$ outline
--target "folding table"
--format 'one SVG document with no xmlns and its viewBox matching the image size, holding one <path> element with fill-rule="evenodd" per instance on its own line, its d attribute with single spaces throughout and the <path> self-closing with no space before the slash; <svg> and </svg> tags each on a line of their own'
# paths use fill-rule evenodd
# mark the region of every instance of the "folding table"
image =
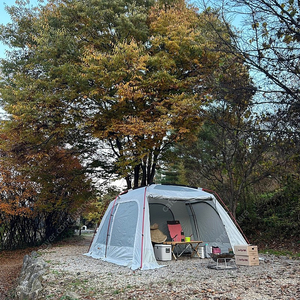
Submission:
<svg viewBox="0 0 300 300">
<path fill-rule="evenodd" d="M 198 248 L 201 243 L 203 243 L 203 241 L 187 241 L 189 242 L 183 241 L 167 241 L 162 244 L 171 245 L 171 248 L 172 254 L 175 260 L 176 260 L 184 253 L 187 248 L 191 248 L 192 252 L 191 251 L 191 256 L 192 258 L 195 253 L 200 259 L 201 257 L 201 256 L 198 251 Z M 183 249 L 180 254 L 176 256 L 175 251 L 176 247 L 180 245 L 185 245 L 184 251 Z"/>
</svg>

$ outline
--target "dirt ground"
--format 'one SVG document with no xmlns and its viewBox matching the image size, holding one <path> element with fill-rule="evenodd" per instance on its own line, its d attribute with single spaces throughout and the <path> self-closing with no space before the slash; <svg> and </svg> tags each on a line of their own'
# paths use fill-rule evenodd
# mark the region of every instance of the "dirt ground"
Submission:
<svg viewBox="0 0 300 300">
<path fill-rule="evenodd" d="M 1 251 L 0 254 L 0 300 L 9 299 L 9 291 L 14 285 L 20 273 L 22 267 L 24 255 L 32 253 L 30 252 L 35 249 L 29 248 L 27 249 L 11 251 Z"/>
<path fill-rule="evenodd" d="M 0 251 L 0 300 L 12 300 L 11 292 L 10 292 L 13 288 L 15 284 L 20 273 L 22 267 L 23 261 L 25 255 L 38 250 L 38 248 L 27 248 L 27 249 L 12 251 Z M 91 237 L 85 238 L 76 236 L 74 237 L 62 242 L 55 244 L 59 246 L 68 245 L 74 245 L 83 247 L 86 252 L 90 244 Z M 295 299 L 294 297 L 289 299 Z"/>
<path fill-rule="evenodd" d="M 15 285 L 20 274 L 22 268 L 24 256 L 27 254 L 31 254 L 32 251 L 36 251 L 40 248 L 36 247 L 37 248 L 29 248 L 11 251 L 0 251 L 0 300 L 11 300 L 10 291 Z M 73 238 L 67 239 L 66 241 L 62 241 L 55 244 L 56 245 L 71 244 L 69 245 L 75 244 L 77 245 L 84 242 L 87 246 L 87 250 L 90 243 L 89 239 L 87 241 L 77 236 Z"/>
</svg>

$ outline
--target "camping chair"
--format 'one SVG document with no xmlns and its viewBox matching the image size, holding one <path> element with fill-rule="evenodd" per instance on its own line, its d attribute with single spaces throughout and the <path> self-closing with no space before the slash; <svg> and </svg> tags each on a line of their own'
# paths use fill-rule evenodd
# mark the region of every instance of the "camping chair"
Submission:
<svg viewBox="0 0 300 300">
<path fill-rule="evenodd" d="M 200 259 L 201 257 L 197 249 L 202 241 L 185 241 L 185 237 L 180 223 L 177 219 L 172 221 L 167 221 L 167 224 L 170 235 L 172 242 L 164 242 L 164 244 L 168 244 L 172 245 L 172 254 L 175 260 L 179 257 L 185 252 L 189 249 L 191 250 L 191 255 L 195 252 Z M 176 256 L 174 252 L 176 247 L 181 247 L 180 253 Z M 185 247 L 184 248 L 183 251 L 181 246 Z"/>
<path fill-rule="evenodd" d="M 167 221 L 167 224 L 170 235 L 171 238 L 173 243 L 172 252 L 174 258 L 176 259 L 182 255 L 190 246 L 190 244 L 185 244 L 185 238 L 184 233 L 181 226 L 180 222 L 177 220 L 173 220 L 175 221 Z M 183 251 L 182 248 L 180 254 L 176 256 L 174 252 L 175 248 L 181 244 L 181 246 L 183 242 L 184 247 Z"/>
<path fill-rule="evenodd" d="M 167 224 L 171 239 L 175 242 L 183 242 L 185 238 L 180 222 L 177 220 L 173 220 L 175 221 L 167 221 Z"/>
</svg>

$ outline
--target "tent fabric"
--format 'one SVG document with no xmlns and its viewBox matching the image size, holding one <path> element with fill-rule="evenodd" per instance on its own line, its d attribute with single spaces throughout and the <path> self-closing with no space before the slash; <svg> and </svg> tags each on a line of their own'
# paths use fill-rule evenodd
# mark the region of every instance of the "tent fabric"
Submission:
<svg viewBox="0 0 300 300">
<path fill-rule="evenodd" d="M 156 260 L 151 239 L 151 224 L 157 224 L 161 233 L 167 237 L 167 240 L 171 240 L 166 221 L 179 220 L 185 236 L 191 236 L 195 240 L 203 240 L 203 245 L 213 246 L 217 246 L 221 248 L 222 253 L 227 252 L 229 248 L 234 249 L 234 245 L 247 245 L 247 243 L 228 214 L 217 200 L 212 194 L 205 192 L 201 189 L 182 186 L 166 185 L 158 185 L 154 184 L 149 186 L 129 191 L 118 196 L 115 200 L 111 202 L 102 220 L 89 250 L 85 255 L 120 265 L 129 267 L 134 270 L 139 268 L 143 270 L 152 269 L 161 267 Z"/>
</svg>

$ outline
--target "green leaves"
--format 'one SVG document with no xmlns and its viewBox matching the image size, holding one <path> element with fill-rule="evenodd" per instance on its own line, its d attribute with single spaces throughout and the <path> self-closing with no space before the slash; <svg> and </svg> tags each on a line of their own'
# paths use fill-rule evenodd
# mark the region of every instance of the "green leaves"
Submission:
<svg viewBox="0 0 300 300">
<path fill-rule="evenodd" d="M 4 104 L 14 120 L 10 122 L 7 128 L 15 129 L 22 125 L 22 137 L 31 145 L 52 145 L 67 146 L 75 152 L 78 145 L 87 153 L 95 151 L 85 137 L 93 138 L 98 143 L 107 143 L 111 149 L 115 160 L 110 162 L 122 177 L 139 176 L 136 170 L 143 170 L 142 179 L 139 184 L 151 183 L 160 157 L 169 146 L 181 140 L 193 140 L 202 123 L 201 115 L 209 101 L 219 98 L 220 92 L 215 91 L 220 82 L 228 81 L 228 69 L 232 68 L 233 72 L 241 66 L 241 61 L 235 62 L 231 59 L 227 62 L 230 55 L 223 52 L 220 36 L 226 41 L 230 37 L 225 27 L 214 12 L 209 11 L 199 14 L 194 7 L 181 0 L 170 3 L 157 3 L 152 7 L 153 1 L 106 1 L 102 0 L 76 1 L 58 1 L 54 0 L 38 10 L 28 24 L 26 15 L 18 16 L 15 29 L 11 28 L 16 37 L 24 35 L 21 55 L 13 62 L 7 62 L 4 72 L 7 76 L 2 89 Z M 241 77 L 246 76 L 247 70 L 240 67 Z M 218 34 L 211 30 L 211 25 L 218 29 Z"/>
</svg>

